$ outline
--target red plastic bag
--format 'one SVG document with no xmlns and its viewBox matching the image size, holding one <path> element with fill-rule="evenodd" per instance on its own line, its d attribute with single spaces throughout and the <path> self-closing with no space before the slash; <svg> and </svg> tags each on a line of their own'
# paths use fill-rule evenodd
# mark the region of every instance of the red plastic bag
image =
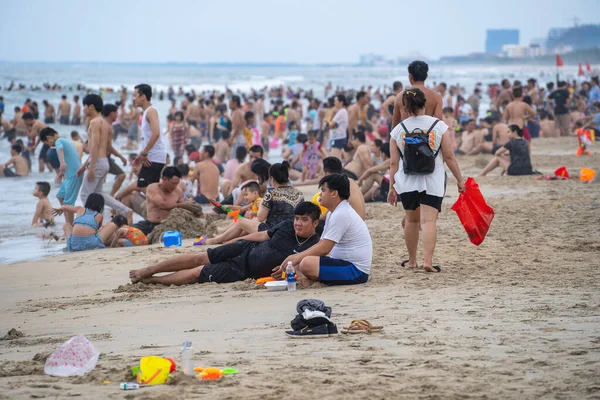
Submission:
<svg viewBox="0 0 600 400">
<path fill-rule="evenodd" d="M 466 189 L 465 193 L 460 194 L 458 199 L 450 209 L 456 212 L 469 237 L 470 241 L 474 244 L 478 246 L 483 242 L 494 217 L 494 211 L 485 201 L 478 185 L 473 178 L 469 177 L 465 183 Z"/>
</svg>

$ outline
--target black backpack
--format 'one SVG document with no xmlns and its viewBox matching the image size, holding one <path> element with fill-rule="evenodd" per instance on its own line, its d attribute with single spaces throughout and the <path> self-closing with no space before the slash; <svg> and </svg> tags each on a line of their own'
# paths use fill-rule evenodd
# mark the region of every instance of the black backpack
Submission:
<svg viewBox="0 0 600 400">
<path fill-rule="evenodd" d="M 434 127 L 440 121 L 437 118 L 426 134 L 421 128 L 415 128 L 410 134 L 403 122 L 401 125 L 405 132 L 404 140 L 404 153 L 400 152 L 403 160 L 403 169 L 405 174 L 410 175 L 425 175 L 433 173 L 435 169 L 435 160 L 440 150 L 434 151 L 430 144 L 430 135 Z"/>
</svg>

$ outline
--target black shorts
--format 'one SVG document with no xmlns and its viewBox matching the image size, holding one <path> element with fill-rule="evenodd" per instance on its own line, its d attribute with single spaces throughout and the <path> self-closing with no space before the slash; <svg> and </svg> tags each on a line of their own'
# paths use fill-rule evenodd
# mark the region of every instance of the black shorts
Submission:
<svg viewBox="0 0 600 400">
<path fill-rule="evenodd" d="M 261 137 L 261 143 L 263 148 L 265 152 L 269 152 L 270 148 L 270 143 L 268 138 Z"/>
<path fill-rule="evenodd" d="M 351 171 L 344 169 L 343 172 L 343 174 L 347 176 L 349 178 L 354 180 L 358 180 L 358 176 L 354 173 Z"/>
<path fill-rule="evenodd" d="M 132 225 L 132 227 L 136 228 L 142 231 L 145 235 L 149 235 L 157 225 L 160 225 L 160 222 L 156 223 L 146 220 L 144 220 L 139 222 Z"/>
<path fill-rule="evenodd" d="M 143 188 L 148 186 L 153 183 L 159 182 L 162 171 L 165 166 L 165 163 L 155 163 L 153 161 L 149 167 L 144 166 L 142 167 L 138 177 L 137 184 L 138 188 Z"/>
<path fill-rule="evenodd" d="M 414 192 L 401 193 L 400 198 L 404 209 L 413 211 L 420 207 L 420 205 L 426 205 L 434 208 L 441 212 L 443 197 L 439 197 L 430 195 L 423 191 L 424 192 L 412 191 Z"/>
<path fill-rule="evenodd" d="M 108 159 L 109 161 L 109 169 L 108 173 L 114 175 L 119 175 L 124 174 L 123 170 L 121 169 L 113 159 L 109 157 Z"/>
<path fill-rule="evenodd" d="M 496 155 L 494 154 L 502 147 L 504 146 L 498 145 L 493 145 L 492 150 L 492 155 Z"/>
<path fill-rule="evenodd" d="M 347 143 L 347 138 L 341 138 L 343 139 L 332 140 L 331 143 L 332 148 L 334 148 L 342 150 L 344 149 Z"/>
<path fill-rule="evenodd" d="M 194 197 L 194 201 L 199 204 L 208 204 L 210 203 L 208 199 L 205 195 L 201 194 L 198 195 Z"/>
<path fill-rule="evenodd" d="M 247 257 L 250 251 L 258 243 L 241 240 L 236 242 L 208 249 L 207 253 L 210 263 L 203 267 L 199 277 L 199 283 L 213 282 L 220 283 L 229 283 L 244 280 L 248 278 L 249 271 L 247 263 Z"/>
<path fill-rule="evenodd" d="M 196 128 L 198 127 L 198 121 L 196 120 L 187 120 L 187 123 L 191 126 L 192 126 Z"/>
<path fill-rule="evenodd" d="M 81 125 L 81 118 L 79 117 L 73 117 L 72 121 L 71 122 L 72 125 Z"/>
<path fill-rule="evenodd" d="M 37 158 L 45 161 L 47 156 L 47 153 L 50 148 L 51 147 L 47 144 L 43 144 L 43 145 Z"/>
<path fill-rule="evenodd" d="M 45 117 L 44 119 L 44 123 L 48 124 L 52 124 L 56 122 L 55 121 L 54 117 Z"/>
<path fill-rule="evenodd" d="M 59 118 L 59 123 L 65 125 L 69 125 L 69 115 L 61 115 Z"/>
</svg>

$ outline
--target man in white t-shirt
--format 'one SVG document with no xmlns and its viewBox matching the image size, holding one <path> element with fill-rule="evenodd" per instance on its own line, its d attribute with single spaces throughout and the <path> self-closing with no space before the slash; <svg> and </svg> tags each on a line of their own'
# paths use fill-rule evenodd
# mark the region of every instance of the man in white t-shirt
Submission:
<svg viewBox="0 0 600 400">
<path fill-rule="evenodd" d="M 273 277 L 280 278 L 289 261 L 295 266 L 300 284 L 305 287 L 309 286 L 313 283 L 319 281 L 329 285 L 346 285 L 359 284 L 367 282 L 371 269 L 373 247 L 369 231 L 365 223 L 348 202 L 350 195 L 350 183 L 347 176 L 339 174 L 331 174 L 322 178 L 319 185 L 321 189 L 320 204 L 329 210 L 320 242 L 301 253 L 290 256 L 278 267 L 273 270 Z"/>
<path fill-rule="evenodd" d="M 331 130 L 329 137 L 331 145 L 331 156 L 338 157 L 341 161 L 342 151 L 347 143 L 347 132 L 349 121 L 348 111 L 346 110 L 347 102 L 345 95 L 339 93 L 334 100 L 334 108 L 337 110 L 330 125 Z"/>
</svg>

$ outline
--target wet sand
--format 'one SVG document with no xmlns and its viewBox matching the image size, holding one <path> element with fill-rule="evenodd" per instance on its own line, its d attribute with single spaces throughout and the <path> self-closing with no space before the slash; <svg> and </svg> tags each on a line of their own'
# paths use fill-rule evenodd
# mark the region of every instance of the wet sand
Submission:
<svg viewBox="0 0 600 400">
<path fill-rule="evenodd" d="M 182 248 L 127 248 L 62 255 L 37 261 L 0 266 L 0 338 L 14 328 L 24 335 L 13 333 L 0 341 L 0 398 L 135 398 L 160 399 L 203 397 L 224 399 L 337 398 L 351 399 L 432 398 L 456 399 L 471 398 L 600 398 L 600 282 L 597 278 L 600 250 L 600 183 L 585 184 L 578 181 L 537 181 L 530 177 L 499 177 L 497 171 L 477 180 L 496 216 L 486 240 L 479 248 L 471 244 L 451 207 L 457 196 L 453 178 L 448 181 L 448 192 L 438 224 L 438 242 L 434 263 L 443 266 L 440 275 L 402 269 L 398 264 L 407 257 L 400 225 L 403 210 L 384 204 L 368 205 L 368 223 L 375 246 L 371 280 L 363 286 L 328 288 L 320 285 L 293 293 L 265 291 L 250 281 L 222 285 L 206 284 L 178 288 L 128 284 L 128 271 L 180 254 L 197 252 L 188 239 Z M 128 379 L 128 369 L 144 355 L 161 355 L 178 359 L 183 340 L 193 341 L 196 366 L 238 368 L 239 373 L 216 382 L 199 382 L 177 373 L 171 384 L 124 393 L 117 384 Z M 319 340 L 292 340 L 283 335 L 294 315 L 297 300 L 317 297 L 333 308 L 332 318 L 340 328 L 354 319 L 366 319 L 386 329 L 370 335 L 345 335 Z M 60 343 L 77 334 L 85 334 L 102 353 L 95 371 L 81 378 L 56 378 L 43 375 L 44 359 Z M 561 153 L 576 149 L 575 138 L 534 141 L 534 168 L 547 174 L 564 164 L 576 175 L 581 167 L 600 169 L 600 155 L 579 158 Z M 476 173 L 492 156 L 461 157 L 458 162 L 467 175 Z"/>
</svg>

